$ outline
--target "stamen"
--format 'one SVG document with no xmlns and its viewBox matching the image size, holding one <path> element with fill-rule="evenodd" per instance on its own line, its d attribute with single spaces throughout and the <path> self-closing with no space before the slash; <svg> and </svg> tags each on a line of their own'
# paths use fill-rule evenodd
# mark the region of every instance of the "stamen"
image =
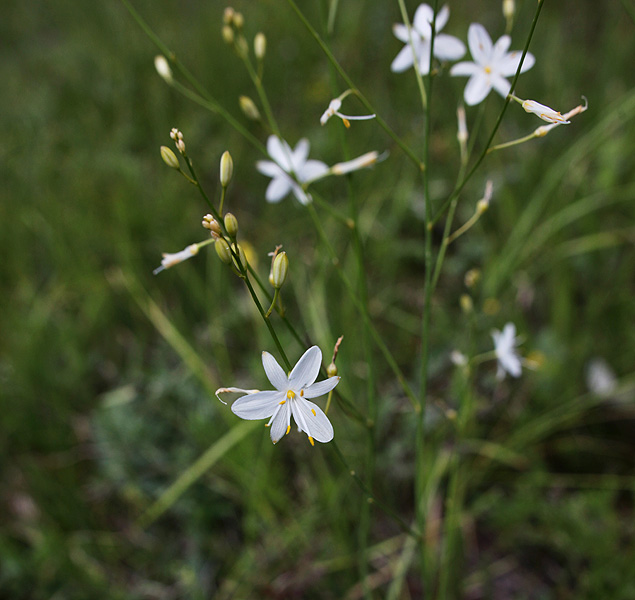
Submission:
<svg viewBox="0 0 635 600">
<path fill-rule="evenodd" d="M 291 428 L 290 425 L 288 425 L 286 430 L 286 434 L 289 434 Z"/>
<path fill-rule="evenodd" d="M 342 118 L 344 124 L 347 129 L 351 127 L 349 120 L 345 118 Z"/>
<path fill-rule="evenodd" d="M 296 394 L 295 393 L 293 390 L 288 390 L 287 395 L 287 399 L 291 399 L 295 398 Z"/>
<path fill-rule="evenodd" d="M 304 390 L 301 390 L 300 392 L 300 396 L 303 397 L 304 395 Z"/>
<path fill-rule="evenodd" d="M 313 438 L 310 436 L 308 436 L 308 438 L 312 446 L 316 445 L 314 443 L 314 442 Z"/>
<path fill-rule="evenodd" d="M 311 411 L 315 417 L 316 415 L 317 417 L 316 412 L 314 409 L 311 409 Z"/>
<path fill-rule="evenodd" d="M 286 402 L 286 400 L 283 400 L 279 402 L 279 405 L 284 405 Z"/>
<path fill-rule="evenodd" d="M 490 66 L 486 66 L 485 69 L 484 69 L 487 74 L 489 74 L 493 71 L 492 70 Z"/>
</svg>

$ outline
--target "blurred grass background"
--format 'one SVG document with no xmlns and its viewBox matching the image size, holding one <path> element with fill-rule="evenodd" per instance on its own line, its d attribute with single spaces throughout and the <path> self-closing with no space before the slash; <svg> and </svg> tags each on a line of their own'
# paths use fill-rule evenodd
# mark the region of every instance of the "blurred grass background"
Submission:
<svg viewBox="0 0 635 600">
<path fill-rule="evenodd" d="M 192 189 L 161 163 L 158 150 L 174 125 L 182 130 L 199 172 L 214 193 L 220 155 L 229 148 L 236 164 L 229 203 L 266 274 L 267 251 L 282 242 L 292 259 L 288 314 L 327 352 L 339 333 L 352 333 L 340 356 L 345 392 L 363 407 L 364 352 L 354 344 L 355 310 L 347 304 L 302 210 L 287 199 L 282 207 L 264 205 L 265 179 L 252 168 L 258 155 L 219 119 L 176 95 L 157 76 L 151 63 L 156 51 L 119 2 L 90 3 L 5 0 L 0 27 L 1 108 L 0 311 L 0 596 L 14 598 L 355 598 L 360 594 L 355 557 L 359 494 L 327 446 L 313 450 L 296 434 L 274 449 L 264 431 L 246 429 L 166 513 L 143 529 L 136 519 L 199 457 L 240 424 L 209 392 L 220 385 L 263 386 L 259 350 L 272 348 L 238 284 L 209 252 L 156 278 L 151 274 L 163 251 L 175 251 L 203 237 L 199 222 L 206 209 Z M 478 389 L 479 431 L 474 435 L 508 450 L 510 461 L 476 460 L 463 521 L 466 562 L 458 592 L 464 598 L 635 598 L 634 449 L 633 367 L 635 363 L 634 251 L 635 43 L 632 1 L 546 3 L 531 47 L 538 64 L 520 79 L 517 93 L 566 111 L 587 96 L 590 110 L 543 139 L 491 156 L 466 191 L 457 223 L 468 218 L 488 176 L 495 180 L 495 201 L 475 230 L 452 246 L 435 300 L 432 383 L 435 400 L 453 406 L 453 371 L 446 357 L 453 348 L 489 350 L 489 330 L 513 319 L 528 340 L 523 351 L 540 351 L 544 367 L 500 388 L 487 369 Z M 364 122 L 345 132 L 351 156 L 372 149 L 391 149 L 389 160 L 354 180 L 363 202 L 361 220 L 370 266 L 371 309 L 399 361 L 407 366 L 416 352 L 423 252 L 420 198 L 412 195 L 417 175 L 377 128 Z M 235 2 L 245 16 L 248 35 L 264 30 L 269 41 L 264 82 L 289 143 L 309 136 L 313 156 L 331 164 L 343 158 L 336 123 L 320 129 L 318 118 L 334 94 L 326 61 L 283 1 Z M 388 66 L 402 45 L 390 33 L 399 16 L 397 3 L 341 0 L 331 48 L 397 133 L 418 148 L 421 121 L 413 74 L 391 74 Z M 237 96 L 253 93 L 237 58 L 221 43 L 222 2 L 159 3 L 139 0 L 134 5 L 200 80 L 239 119 Z M 407 405 L 379 359 L 380 402 L 378 492 L 407 518 L 412 514 L 412 432 Z M 439 201 L 449 194 L 456 175 L 455 108 L 466 81 L 444 77 L 436 85 L 432 194 Z M 419 598 L 416 574 L 398 594 L 389 584 L 404 538 L 378 510 L 374 513 L 372 567 L 379 597 Z M 465 38 L 469 22 L 482 22 L 496 39 L 505 29 L 499 2 L 453 3 L 447 32 Z M 584 372 L 592 358 L 603 357 L 621 380 L 620 392 L 602 400 L 588 395 Z M 337 411 L 334 418 L 339 443 L 355 465 L 363 451 L 363 434 Z M 464 273 L 474 266 L 484 271 L 471 324 L 459 311 Z M 533 117 L 510 108 L 499 141 L 521 136 L 538 126 Z M 512 49 L 522 47 L 534 3 L 520 2 Z M 345 207 L 346 185 L 340 182 L 316 186 L 326 198 Z M 350 245 L 346 229 L 328 222 L 346 264 Z M 432 434 L 443 452 L 452 452 L 451 428 L 443 424 Z M 328 6 L 316 1 L 305 10 L 321 32 Z M 493 122 L 501 99 L 491 96 L 485 120 Z"/>
</svg>

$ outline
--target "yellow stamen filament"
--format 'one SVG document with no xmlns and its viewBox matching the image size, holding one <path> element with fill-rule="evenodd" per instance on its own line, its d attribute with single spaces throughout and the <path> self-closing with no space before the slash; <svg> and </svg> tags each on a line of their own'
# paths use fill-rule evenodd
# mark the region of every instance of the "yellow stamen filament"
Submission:
<svg viewBox="0 0 635 600">
<path fill-rule="evenodd" d="M 311 413 L 312 412 L 315 417 L 316 415 L 316 411 L 313 409 L 311 409 Z"/>
<path fill-rule="evenodd" d="M 308 436 L 308 438 L 312 446 L 314 446 L 314 441 L 312 437 L 310 436 Z"/>
<path fill-rule="evenodd" d="M 290 425 L 288 425 L 286 430 L 286 434 L 289 434 L 291 428 Z"/>
</svg>

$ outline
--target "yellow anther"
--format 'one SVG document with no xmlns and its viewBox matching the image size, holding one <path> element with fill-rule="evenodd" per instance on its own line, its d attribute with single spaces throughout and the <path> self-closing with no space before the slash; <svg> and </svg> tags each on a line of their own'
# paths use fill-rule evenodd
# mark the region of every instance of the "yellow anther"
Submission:
<svg viewBox="0 0 635 600">
<path fill-rule="evenodd" d="M 485 69 L 484 69 L 487 74 L 489 74 L 493 71 L 492 70 L 489 66 L 486 66 Z"/>
<path fill-rule="evenodd" d="M 312 446 L 314 446 L 314 441 L 312 437 L 310 436 L 308 436 L 308 438 Z"/>
<path fill-rule="evenodd" d="M 287 399 L 291 399 L 295 398 L 296 394 L 295 393 L 293 390 L 288 390 L 287 395 Z"/>
<path fill-rule="evenodd" d="M 267 423 L 266 422 L 265 427 L 269 427 L 270 425 L 271 424 Z"/>
<path fill-rule="evenodd" d="M 316 412 L 314 409 L 311 409 L 311 411 L 315 417 L 316 415 L 317 417 Z"/>
<path fill-rule="evenodd" d="M 288 425 L 286 430 L 286 434 L 289 434 L 291 428 L 290 425 Z"/>
<path fill-rule="evenodd" d="M 301 390 L 300 392 L 300 396 L 303 397 L 304 395 L 304 390 Z"/>
<path fill-rule="evenodd" d="M 351 127 L 350 122 L 348 119 L 344 118 L 342 118 L 342 120 L 344 124 L 347 129 Z"/>
<path fill-rule="evenodd" d="M 284 405 L 286 402 L 286 400 L 283 400 L 279 402 L 280 405 Z"/>
</svg>

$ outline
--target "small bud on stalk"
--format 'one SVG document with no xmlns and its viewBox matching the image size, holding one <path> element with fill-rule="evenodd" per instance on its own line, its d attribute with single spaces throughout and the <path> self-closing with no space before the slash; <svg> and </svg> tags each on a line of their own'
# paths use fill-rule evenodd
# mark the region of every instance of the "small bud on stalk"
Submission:
<svg viewBox="0 0 635 600">
<path fill-rule="evenodd" d="M 162 159 L 165 163 L 165 164 L 174 169 L 179 170 L 180 168 L 178 159 L 173 151 L 169 148 L 165 146 L 161 146 L 160 151 Z"/>
<path fill-rule="evenodd" d="M 265 35 L 261 32 L 256 34 L 254 41 L 254 53 L 258 61 L 263 61 L 266 51 L 266 39 Z"/>
<path fill-rule="evenodd" d="M 162 55 L 157 55 L 154 60 L 155 69 L 159 75 L 166 83 L 171 84 L 173 83 L 173 74 L 168 62 L 166 58 Z"/>
<path fill-rule="evenodd" d="M 227 187 L 232 178 L 233 172 L 233 161 L 231 155 L 229 151 L 225 151 L 221 157 L 220 168 L 220 180 L 222 187 Z"/>
<path fill-rule="evenodd" d="M 218 255 L 222 262 L 226 264 L 230 264 L 232 260 L 232 255 L 228 243 L 222 238 L 218 238 L 215 243 L 215 249 Z"/>
<path fill-rule="evenodd" d="M 283 251 L 276 255 L 273 261 L 270 276 L 270 283 L 276 290 L 281 288 L 285 281 L 288 273 L 289 261 L 286 252 Z"/>
<path fill-rule="evenodd" d="M 247 96 L 239 96 L 239 104 L 241 109 L 246 116 L 250 119 L 258 122 L 261 118 L 259 111 L 252 99 Z"/>
<path fill-rule="evenodd" d="M 228 234 L 233 238 L 235 238 L 238 231 L 238 225 L 237 218 L 231 213 L 227 213 L 224 218 L 224 224 Z"/>
</svg>

